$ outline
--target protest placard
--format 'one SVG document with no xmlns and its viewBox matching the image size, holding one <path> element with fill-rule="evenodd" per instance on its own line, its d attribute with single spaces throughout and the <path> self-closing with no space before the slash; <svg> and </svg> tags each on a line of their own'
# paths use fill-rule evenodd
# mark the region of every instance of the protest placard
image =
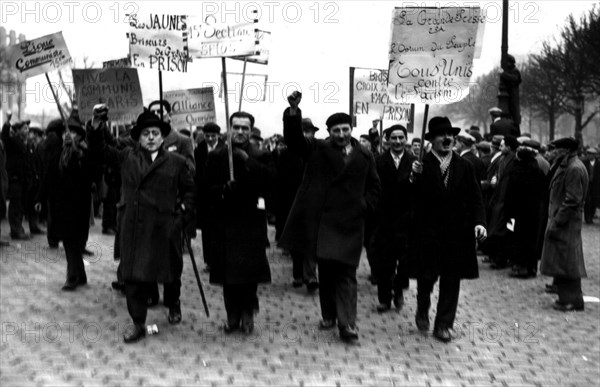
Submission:
<svg viewBox="0 0 600 387">
<path fill-rule="evenodd" d="M 410 104 L 400 104 L 389 99 L 387 86 L 388 82 L 388 70 L 371 69 L 350 67 L 351 116 L 360 115 L 381 119 L 385 121 L 390 121 L 390 126 L 394 123 L 402 123 L 405 125 L 409 118 L 410 108 Z"/>
<path fill-rule="evenodd" d="M 258 42 L 256 38 L 256 21 L 252 22 L 229 25 L 216 23 L 216 19 L 212 16 L 203 20 L 198 17 L 190 16 L 189 41 L 189 52 L 192 57 L 205 58 L 227 57 L 256 55 L 260 55 L 256 48 Z"/>
<path fill-rule="evenodd" d="M 61 31 L 53 34 L 48 35 L 35 39 L 22 42 L 8 47 L 6 53 L 6 59 L 10 67 L 16 68 L 21 79 L 46 73 L 50 71 L 58 69 L 71 63 L 71 58 Z"/>
<path fill-rule="evenodd" d="M 249 102 L 254 102 L 265 101 L 266 97 L 268 75 L 262 74 L 254 74 L 246 73 L 245 76 L 243 94 L 241 89 L 243 74 L 241 73 L 237 73 L 227 72 L 228 84 L 228 94 L 230 95 L 243 96 L 243 100 Z M 222 92 L 225 86 L 221 86 L 219 94 L 219 98 L 222 98 Z"/>
<path fill-rule="evenodd" d="M 188 28 L 186 15 L 152 14 L 145 17 L 133 13 L 129 18 L 130 31 L 128 34 L 131 60 L 133 67 L 175 72 L 187 72 L 188 57 L 187 32 Z"/>
<path fill-rule="evenodd" d="M 256 36 L 255 34 L 256 43 L 256 47 L 255 49 L 258 54 L 249 56 L 237 57 L 233 57 L 233 59 L 244 60 L 244 59 L 249 62 L 266 65 L 268 64 L 270 52 L 271 42 L 271 32 L 260 30 L 256 30 Z"/>
<path fill-rule="evenodd" d="M 117 60 L 104 61 L 103 64 L 102 68 L 127 68 L 132 67 L 131 63 L 131 59 L 129 55 L 127 57 L 116 59 Z"/>
<path fill-rule="evenodd" d="M 163 99 L 167 100 L 171 105 L 171 126 L 175 129 L 187 128 L 192 125 L 195 126 L 201 126 L 209 122 L 215 122 L 216 118 L 214 98 L 214 92 L 212 87 L 167 91 L 163 92 Z"/>
<path fill-rule="evenodd" d="M 92 118 L 93 106 L 99 103 L 106 103 L 109 108 L 109 119 L 113 122 L 129 123 L 136 120 L 139 114 L 143 111 L 144 107 L 137 69 L 131 68 L 109 68 L 105 69 L 73 69 L 73 78 L 75 89 L 75 97 L 79 110 L 79 115 L 83 122 Z"/>
<path fill-rule="evenodd" d="M 439 8 L 417 7 L 394 8 L 392 19 L 391 37 L 389 48 L 389 85 L 388 92 L 391 99 L 408 103 L 447 104 L 458 102 L 468 95 L 470 79 L 473 72 L 473 59 L 479 54 L 485 17 L 479 7 L 453 7 Z"/>
</svg>

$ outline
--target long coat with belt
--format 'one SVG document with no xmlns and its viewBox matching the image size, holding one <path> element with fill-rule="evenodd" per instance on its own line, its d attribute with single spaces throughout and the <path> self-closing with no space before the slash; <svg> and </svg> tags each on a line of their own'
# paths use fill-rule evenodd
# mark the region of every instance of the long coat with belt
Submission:
<svg viewBox="0 0 600 387">
<path fill-rule="evenodd" d="M 289 149 L 297 153 L 306 160 L 306 170 L 290 213 L 279 244 L 283 247 L 314 258 L 338 261 L 353 266 L 358 266 L 364 238 L 364 223 L 367 210 L 374 211 L 381 192 L 380 180 L 377 174 L 374 157 L 370 151 L 359 144 L 354 138 L 351 142 L 353 149 L 345 162 L 342 152 L 329 140 L 305 139 L 302 133 L 301 114 L 289 116 L 289 108 L 284 113 L 284 137 Z"/>
<path fill-rule="evenodd" d="M 213 203 L 216 209 L 217 216 L 214 223 L 212 251 L 210 274 L 210 283 L 228 285 L 250 284 L 270 282 L 271 278 L 269 264 L 266 256 L 265 243 L 267 236 L 266 211 L 258 207 L 260 197 L 264 197 L 274 175 L 274 170 L 269 152 L 260 150 L 254 145 L 248 143 L 241 147 L 249 157 L 246 161 L 238 154 L 234 152 L 234 179 L 233 188 L 226 188 L 229 178 L 228 147 L 209 153 L 206 169 L 206 185 L 208 189 L 207 200 Z"/>
<path fill-rule="evenodd" d="M 548 220 L 544 241 L 540 271 L 543 275 L 575 279 L 587 277 L 584 261 L 581 232 L 583 216 L 582 214 L 589 178 L 585 167 L 575 154 L 571 154 L 564 157 L 553 177 L 550 186 L 550 196 Z"/>
<path fill-rule="evenodd" d="M 182 261 L 182 242 L 181 238 L 182 226 L 194 217 L 195 201 L 195 186 L 192 172 L 183 157 L 161 148 L 153 162 L 149 153 L 138 145 L 118 151 L 115 147 L 105 147 L 104 154 L 111 159 L 117 158 L 121 166 L 121 197 L 117 207 L 119 222 L 120 274 L 123 281 L 171 283 L 181 269 Z"/>
<path fill-rule="evenodd" d="M 479 185 L 476 180 L 474 169 L 470 163 L 454 153 L 450 165 L 448 187 L 445 187 L 437 158 L 430 152 L 423 159 L 423 174 L 415 176 L 416 191 L 415 212 L 416 237 L 412 239 L 414 252 L 411 262 L 411 278 L 435 278 L 439 275 L 446 275 L 464 279 L 478 278 L 478 265 L 476 253 L 475 225 L 486 226 L 485 212 Z"/>
</svg>

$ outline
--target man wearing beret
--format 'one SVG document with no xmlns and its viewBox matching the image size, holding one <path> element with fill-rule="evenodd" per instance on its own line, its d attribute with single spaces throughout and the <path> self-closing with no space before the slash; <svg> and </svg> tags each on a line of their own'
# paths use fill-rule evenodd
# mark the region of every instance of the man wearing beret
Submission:
<svg viewBox="0 0 600 387">
<path fill-rule="evenodd" d="M 410 181 L 413 160 L 417 159 L 405 148 L 407 141 L 407 129 L 401 125 L 394 125 L 383 131 L 384 138 L 390 145 L 390 150 L 383 153 L 376 158 L 377 171 L 381 180 L 382 192 L 375 215 L 377 225 L 374 240 L 377 257 L 375 264 L 377 275 L 378 301 L 377 312 L 382 313 L 390 310 L 392 302 L 399 311 L 403 306 L 404 302 L 403 289 L 407 289 L 409 284 L 408 261 L 409 231 L 412 227 L 413 205 L 413 187 Z"/>
<path fill-rule="evenodd" d="M 540 268 L 540 272 L 545 275 L 554 277 L 554 282 L 558 295 L 558 300 L 553 304 L 553 308 L 560 311 L 579 311 L 584 310 L 583 292 L 581 286 L 581 279 L 587 276 L 584 260 L 581 233 L 583 217 L 583 210 L 589 178 L 585 167 L 576 155 L 579 143 L 576 139 L 569 137 L 559 139 L 553 142 L 556 149 L 557 157 L 555 162 L 559 165 L 551 181 L 550 188 L 549 216 L 545 235 Z"/>
<path fill-rule="evenodd" d="M 196 165 L 195 176 L 197 191 L 197 208 L 196 227 L 202 230 L 202 235 L 203 256 L 206 267 L 205 271 L 210 271 L 210 263 L 214 248 L 213 244 L 215 240 L 211 235 L 214 230 L 215 217 L 218 216 L 214 204 L 207 200 L 207 188 L 205 185 L 206 165 L 209 154 L 216 151 L 219 151 L 225 147 L 225 143 L 220 136 L 221 129 L 215 122 L 209 122 L 203 127 L 204 139 L 199 143 L 194 152 L 194 157 Z"/>
<path fill-rule="evenodd" d="M 90 143 L 91 148 L 100 150 L 106 161 L 116 160 L 121 166 L 122 187 L 120 200 L 117 206 L 119 219 L 120 277 L 125 283 L 125 292 L 128 310 L 133 322 L 133 329 L 124 335 L 124 342 L 129 343 L 136 342 L 145 336 L 145 323 L 150 293 L 154 291 L 157 282 L 165 283 L 164 304 L 169 308 L 168 323 L 176 323 L 181 320 L 180 289 L 180 278 L 183 265 L 181 235 L 183 226 L 194 217 L 195 201 L 195 186 L 192 173 L 182 156 L 169 152 L 163 148 L 163 141 L 171 129 L 169 125 L 162 121 L 153 113 L 145 111 L 138 118 L 135 126 L 131 131 L 131 137 L 138 142 L 135 147 L 119 150 L 115 147 L 105 145 L 102 140 L 99 144 Z"/>
<path fill-rule="evenodd" d="M 374 210 L 381 191 L 380 183 L 372 153 L 352 137 L 352 118 L 344 113 L 333 114 L 326 120 L 329 136 L 327 140 L 306 139 L 302 134 L 302 115 L 298 106 L 302 95 L 296 91 L 288 99 L 290 106 L 283 114 L 284 136 L 287 146 L 307 160 L 305 174 L 280 242 L 280 246 L 318 258 L 319 291 L 322 319 L 319 329 L 330 329 L 338 326 L 341 338 L 346 341 L 358 340 L 356 321 L 357 299 L 357 284 L 356 273 L 363 245 L 365 214 Z"/>
<path fill-rule="evenodd" d="M 429 325 L 430 294 L 439 277 L 439 296 L 433 333 L 434 337 L 443 342 L 450 342 L 453 337 L 452 329 L 455 319 L 458 303 L 461 279 L 474 279 L 478 277 L 478 265 L 476 253 L 476 242 L 486 239 L 485 214 L 481 193 L 472 164 L 452 151 L 458 130 L 452 126 L 448 117 L 434 117 L 429 121 L 426 137 L 432 144 L 432 151 L 423 157 L 422 162 L 413 162 L 413 178 L 416 192 L 415 197 L 415 253 L 411 263 L 411 277 L 417 278 L 417 301 L 416 324 L 420 331 L 428 331 Z"/>
</svg>

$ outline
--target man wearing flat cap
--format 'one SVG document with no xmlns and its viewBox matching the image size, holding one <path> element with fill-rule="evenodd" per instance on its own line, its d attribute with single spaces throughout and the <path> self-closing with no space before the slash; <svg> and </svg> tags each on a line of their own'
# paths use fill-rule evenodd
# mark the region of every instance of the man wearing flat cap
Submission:
<svg viewBox="0 0 600 387">
<path fill-rule="evenodd" d="M 425 138 L 432 143 L 432 151 L 424 156 L 422 162 L 413 162 L 413 177 L 415 188 L 415 244 L 415 254 L 411 260 L 411 277 L 417 279 L 417 309 L 415 321 L 419 331 L 429 331 L 429 318 L 430 298 L 435 282 L 439 279 L 439 297 L 433 333 L 434 337 L 443 342 L 450 342 L 453 337 L 453 328 L 459 299 L 460 283 L 461 279 L 474 279 L 478 277 L 478 265 L 476 253 L 476 242 L 486 238 L 486 228 L 485 213 L 481 193 L 472 164 L 452 151 L 458 130 L 452 126 L 448 117 L 433 117 L 428 124 L 428 132 Z"/>
<path fill-rule="evenodd" d="M 195 179 L 197 190 L 197 208 L 196 227 L 202 230 L 202 235 L 203 257 L 205 264 L 205 271 L 210 271 L 210 263 L 213 255 L 215 239 L 211 233 L 214 233 L 216 217 L 219 216 L 213 203 L 207 199 L 207 188 L 205 184 L 206 166 L 209 154 L 216 151 L 219 151 L 225 147 L 225 143 L 220 135 L 221 129 L 215 122 L 209 122 L 203 126 L 204 139 L 199 143 L 194 152 L 194 157 L 196 165 Z"/>
<path fill-rule="evenodd" d="M 282 247 L 301 252 L 307 256 L 317 258 L 319 277 L 319 292 L 322 320 L 319 325 L 320 329 L 333 329 L 337 324 L 342 340 L 353 341 L 359 339 L 356 323 L 357 305 L 357 285 L 356 272 L 360 258 L 364 236 L 364 225 L 366 212 L 374 210 L 381 191 L 380 183 L 372 153 L 352 137 L 352 118 L 346 113 L 334 113 L 326 121 L 329 138 L 325 140 L 306 139 L 302 134 L 302 113 L 298 106 L 301 100 L 301 93 L 296 91 L 287 98 L 290 105 L 283 113 L 284 137 L 289 149 L 296 152 L 306 160 L 305 174 L 280 242 Z"/>
<path fill-rule="evenodd" d="M 586 156 L 582 161 L 588 172 L 589 180 L 588 195 L 587 193 L 584 210 L 584 219 L 587 224 L 592 224 L 597 207 L 600 207 L 600 166 L 598 162 L 600 159 L 600 152 L 595 147 L 591 147 L 586 150 Z"/>
<path fill-rule="evenodd" d="M 554 277 L 554 282 L 558 295 L 558 300 L 553 304 L 553 308 L 560 311 L 579 311 L 584 310 L 583 294 L 581 286 L 581 279 L 587 276 L 584 259 L 581 233 L 584 202 L 588 186 L 589 177 L 585 167 L 576 155 L 580 143 L 572 137 L 557 139 L 552 144 L 556 147 L 557 158 L 555 162 L 559 165 L 550 183 L 549 217 L 545 234 L 540 267 L 540 272 L 545 275 Z"/>
<path fill-rule="evenodd" d="M 475 145 L 476 141 L 474 137 L 465 131 L 460 131 L 456 138 L 455 149 L 459 156 L 469 161 L 473 165 L 478 183 L 480 184 L 484 179 L 485 181 L 486 169 L 481 159 L 475 154 Z"/>
<path fill-rule="evenodd" d="M 164 304 L 169 308 L 168 323 L 177 323 L 181 320 L 180 289 L 180 278 L 183 265 L 181 235 L 182 229 L 195 215 L 195 186 L 192 173 L 184 158 L 163 148 L 164 139 L 171 129 L 169 125 L 161 120 L 153 113 L 146 111 L 139 115 L 135 126 L 131 131 L 131 137 L 138 142 L 134 148 L 127 148 L 120 150 L 101 141 L 90 144 L 90 148 L 97 149 L 104 160 L 110 163 L 114 158 L 120 165 L 122 184 L 120 201 L 117 206 L 119 221 L 120 277 L 125 283 L 125 292 L 128 310 L 133 322 L 133 329 L 124 335 L 124 342 L 129 343 L 135 342 L 145 337 L 145 323 L 148 307 L 147 303 L 158 282 L 165 283 Z"/>
<path fill-rule="evenodd" d="M 376 309 L 380 313 L 390 311 L 392 302 L 398 311 L 404 306 L 403 290 L 408 288 L 409 282 L 408 261 L 409 247 L 409 236 L 413 223 L 413 187 L 410 181 L 413 162 L 416 158 L 405 148 L 408 136 L 406 127 L 399 125 L 394 125 L 383 131 L 384 139 L 390 144 L 390 150 L 383 153 L 376 158 L 377 171 L 381 180 L 382 192 L 375 214 L 376 223 L 374 241 L 376 256 L 374 264 L 377 277 L 378 297 L 379 304 Z"/>
</svg>

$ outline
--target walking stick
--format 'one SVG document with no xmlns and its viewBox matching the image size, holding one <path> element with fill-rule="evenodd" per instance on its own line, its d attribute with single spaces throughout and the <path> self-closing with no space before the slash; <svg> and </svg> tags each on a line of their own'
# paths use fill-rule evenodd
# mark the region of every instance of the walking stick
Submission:
<svg viewBox="0 0 600 387">
<path fill-rule="evenodd" d="M 194 254 L 192 248 L 191 241 L 186 232 L 184 232 L 183 235 L 189 252 L 196 279 L 198 285 L 202 300 L 205 311 L 207 317 L 210 317 L 207 303 L 201 282 L 198 269 L 195 260 Z"/>
</svg>

